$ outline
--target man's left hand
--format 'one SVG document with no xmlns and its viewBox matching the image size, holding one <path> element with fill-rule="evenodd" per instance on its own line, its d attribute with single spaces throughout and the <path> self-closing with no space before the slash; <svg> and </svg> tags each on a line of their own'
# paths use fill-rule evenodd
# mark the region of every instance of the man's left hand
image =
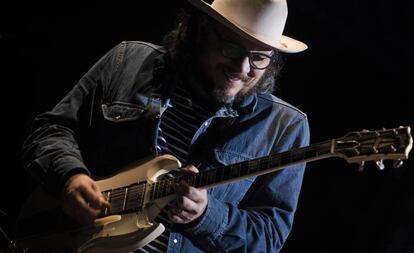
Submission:
<svg viewBox="0 0 414 253">
<path fill-rule="evenodd" d="M 170 220 L 175 223 L 182 224 L 186 224 L 199 218 L 204 212 L 207 206 L 208 202 L 207 190 L 203 189 L 198 189 L 189 185 L 182 181 L 175 186 L 175 190 L 176 198 L 175 205 L 169 209 L 168 214 Z M 182 172 L 188 174 L 194 174 L 198 172 L 198 170 L 194 165 L 189 165 L 182 168 L 181 169 Z"/>
</svg>

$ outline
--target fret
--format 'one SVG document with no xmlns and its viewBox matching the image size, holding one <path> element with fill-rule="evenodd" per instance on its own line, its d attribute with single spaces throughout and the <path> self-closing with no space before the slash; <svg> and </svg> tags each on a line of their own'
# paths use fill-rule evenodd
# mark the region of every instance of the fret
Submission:
<svg viewBox="0 0 414 253">
<path fill-rule="evenodd" d="M 196 176 L 192 175 L 188 177 L 188 179 L 187 183 L 192 186 L 195 186 L 195 177 Z"/>
<path fill-rule="evenodd" d="M 242 176 L 246 175 L 250 173 L 250 167 L 248 166 L 241 166 L 240 164 L 236 165 L 240 167 L 239 170 L 239 174 Z"/>
<path fill-rule="evenodd" d="M 174 185 L 176 184 L 176 180 L 173 178 L 171 178 L 170 181 L 170 189 L 169 194 L 173 194 L 174 192 Z"/>
<path fill-rule="evenodd" d="M 110 214 L 116 213 L 118 209 L 117 207 L 117 203 L 118 199 L 116 194 L 117 190 L 118 189 L 113 189 L 111 193 L 112 197 L 111 198 L 110 206 L 111 204 Z"/>
<path fill-rule="evenodd" d="M 216 175 L 216 171 L 214 170 L 209 170 L 205 172 L 207 173 L 206 180 L 206 184 L 204 185 L 207 185 L 215 183 Z"/>
<path fill-rule="evenodd" d="M 137 200 L 137 207 L 139 210 L 143 210 L 144 208 L 145 202 L 144 204 L 145 199 L 146 187 L 148 187 L 148 183 L 142 183 L 140 184 L 139 184 L 137 192 L 138 195 Z"/>
<path fill-rule="evenodd" d="M 307 150 L 306 153 L 306 157 L 316 157 L 320 156 L 320 150 Z M 323 153 L 323 152 L 321 153 L 322 155 Z"/>
<path fill-rule="evenodd" d="M 294 157 L 294 161 L 299 161 L 303 160 L 308 157 L 307 154 L 307 152 L 310 152 L 312 154 L 316 153 L 312 150 L 307 151 L 307 150 L 300 149 L 300 150 L 295 151 L 297 152 L 292 152 Z"/>
<path fill-rule="evenodd" d="M 163 197 L 166 196 L 170 195 L 172 191 L 173 185 L 173 180 L 171 179 L 166 179 L 165 181 L 165 185 L 163 193 Z"/>
<path fill-rule="evenodd" d="M 110 203 L 111 199 L 111 191 L 106 191 L 108 192 L 104 192 L 104 195 L 107 201 Z M 105 208 L 104 213 L 105 216 L 108 215 L 109 209 L 107 208 Z"/>
<path fill-rule="evenodd" d="M 254 160 L 252 160 L 247 162 L 247 166 L 249 171 L 256 172 L 260 171 L 260 160 L 258 159 Z"/>
<path fill-rule="evenodd" d="M 157 196 L 159 185 L 156 181 L 154 184 L 153 182 L 153 199 L 157 199 Z"/>
<path fill-rule="evenodd" d="M 277 167 L 281 165 L 281 163 L 280 154 L 272 154 L 274 155 L 270 155 L 268 161 L 268 167 Z"/>
<path fill-rule="evenodd" d="M 202 174 L 204 173 L 199 173 L 195 175 L 195 181 L 194 186 L 196 187 L 200 187 L 202 184 Z"/>
<path fill-rule="evenodd" d="M 162 195 L 162 194 L 164 186 L 164 180 L 161 180 L 157 182 L 156 197 L 157 199 L 163 196 Z"/>
<path fill-rule="evenodd" d="M 161 197 L 167 196 L 166 195 L 168 191 L 168 187 L 167 189 L 168 185 L 168 180 L 163 180 L 162 188 L 161 195 L 160 193 Z"/>
<path fill-rule="evenodd" d="M 164 182 L 163 181 L 163 186 L 161 194 L 162 197 L 166 196 L 169 189 L 168 188 L 168 180 L 163 180 Z"/>
<path fill-rule="evenodd" d="M 200 184 L 197 186 L 199 187 L 203 186 L 205 183 L 204 184 L 205 180 L 205 175 L 204 177 L 205 173 L 204 171 L 203 173 L 199 173 L 200 177 Z"/>
<path fill-rule="evenodd" d="M 157 182 L 155 183 L 154 184 L 154 199 L 158 199 L 159 198 L 159 194 L 161 186 L 161 183 Z"/>
<path fill-rule="evenodd" d="M 151 183 L 153 184 L 149 184 L 150 189 L 149 194 L 150 192 L 149 198 L 152 200 L 156 199 L 155 198 L 154 194 L 155 192 L 155 183 Z"/>
<path fill-rule="evenodd" d="M 153 185 L 153 199 L 157 199 L 158 197 L 158 193 L 159 183 L 157 182 L 156 181 Z"/>
<path fill-rule="evenodd" d="M 233 164 L 235 165 L 226 166 L 228 171 L 229 171 L 229 175 L 228 173 L 229 179 L 231 179 L 238 176 L 239 175 L 240 167 L 241 164 Z"/>
<path fill-rule="evenodd" d="M 269 157 L 265 157 L 265 158 L 259 160 L 259 170 L 261 171 L 269 169 L 270 161 Z"/>
<path fill-rule="evenodd" d="M 129 187 L 125 202 L 126 202 L 125 206 L 125 210 L 135 210 L 138 206 L 138 202 L 139 194 L 138 189 L 139 191 L 139 185 L 134 185 Z"/>
<path fill-rule="evenodd" d="M 220 168 L 221 171 L 222 169 L 223 181 L 227 180 L 231 178 L 230 175 L 231 169 L 226 169 L 229 167 L 227 166 L 223 167 Z M 232 165 L 235 166 L 237 165 Z"/>
<path fill-rule="evenodd" d="M 122 207 L 122 211 L 125 211 L 126 205 L 127 196 L 128 192 L 128 188 L 127 186 L 124 190 L 123 203 Z"/>
<path fill-rule="evenodd" d="M 171 179 L 168 179 L 164 180 L 164 186 L 162 194 L 162 198 L 163 197 L 170 195 L 171 193 L 172 185 L 173 187 L 172 181 Z"/>
<path fill-rule="evenodd" d="M 223 170 L 222 168 L 217 168 L 215 169 L 216 173 L 216 182 L 219 182 L 224 181 L 223 175 L 224 177 Z"/>
<path fill-rule="evenodd" d="M 291 159 L 292 158 L 290 154 L 291 153 L 283 153 L 279 155 L 279 161 L 280 159 L 279 165 L 288 164 L 292 162 Z"/>
<path fill-rule="evenodd" d="M 123 186 L 122 188 L 118 188 L 113 190 L 112 193 L 111 212 L 112 213 L 119 213 L 125 210 L 123 209 L 124 199 L 124 193 L 125 189 Z"/>
</svg>

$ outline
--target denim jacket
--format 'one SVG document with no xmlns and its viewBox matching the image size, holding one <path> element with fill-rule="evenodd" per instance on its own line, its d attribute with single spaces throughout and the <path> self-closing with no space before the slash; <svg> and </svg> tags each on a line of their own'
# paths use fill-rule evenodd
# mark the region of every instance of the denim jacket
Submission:
<svg viewBox="0 0 414 253">
<path fill-rule="evenodd" d="M 82 77 L 76 86 L 50 111 L 39 115 L 35 118 L 31 133 L 23 145 L 22 159 L 24 167 L 51 191 L 58 192 L 67 177 L 79 172 L 97 176 L 104 176 L 112 174 L 131 162 L 157 154 L 157 131 L 162 114 L 168 103 L 176 77 L 169 69 L 165 50 L 161 47 L 143 42 L 122 42 L 107 53 Z M 303 178 L 305 164 L 298 164 L 276 172 L 228 183 L 208 190 L 208 206 L 202 218 L 191 226 L 174 226 L 169 241 L 169 252 L 279 252 L 291 229 Z M 270 94 L 253 94 L 237 105 L 222 107 L 199 127 L 192 140 L 189 157 L 192 164 L 201 164 L 201 170 L 240 162 L 308 145 L 309 141 L 309 129 L 306 115 L 294 107 Z M 161 88 L 162 98 L 151 97 L 152 91 Z"/>
</svg>

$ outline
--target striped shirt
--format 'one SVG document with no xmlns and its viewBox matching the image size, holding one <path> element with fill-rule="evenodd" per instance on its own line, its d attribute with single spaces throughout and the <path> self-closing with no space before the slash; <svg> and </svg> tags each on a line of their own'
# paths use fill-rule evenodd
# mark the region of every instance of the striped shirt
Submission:
<svg viewBox="0 0 414 253">
<path fill-rule="evenodd" d="M 171 98 L 170 105 L 162 115 L 158 135 L 158 148 L 162 151 L 159 153 L 170 154 L 179 159 L 182 164 L 186 164 L 188 152 L 193 136 L 198 129 L 213 113 L 208 111 L 198 104 L 195 104 L 190 98 L 189 92 L 179 85 L 177 85 Z M 151 242 L 135 252 L 159 252 L 157 253 L 167 252 L 169 235 L 171 230 L 171 222 L 168 218 L 167 212 L 168 206 L 155 218 L 155 222 L 160 222 L 165 226 L 166 230 L 161 235 Z M 154 97 L 160 97 L 159 94 L 155 94 Z"/>
</svg>

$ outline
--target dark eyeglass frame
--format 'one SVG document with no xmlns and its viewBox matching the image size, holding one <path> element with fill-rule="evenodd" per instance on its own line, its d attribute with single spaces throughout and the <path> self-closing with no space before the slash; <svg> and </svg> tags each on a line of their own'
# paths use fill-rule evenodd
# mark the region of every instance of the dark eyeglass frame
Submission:
<svg viewBox="0 0 414 253">
<path fill-rule="evenodd" d="M 277 51 L 274 49 L 272 50 L 272 54 L 270 55 L 264 53 L 256 52 L 252 52 L 241 47 L 229 41 L 222 37 L 220 33 L 214 28 L 212 30 L 217 37 L 221 42 L 221 54 L 225 57 L 231 59 L 239 59 L 243 58 L 247 56 L 249 60 L 250 68 L 262 70 L 268 68 L 271 64 L 275 62 L 276 60 Z M 257 66 L 253 59 L 257 57 L 264 58 L 263 61 L 268 60 L 267 64 L 263 66 Z"/>
</svg>

